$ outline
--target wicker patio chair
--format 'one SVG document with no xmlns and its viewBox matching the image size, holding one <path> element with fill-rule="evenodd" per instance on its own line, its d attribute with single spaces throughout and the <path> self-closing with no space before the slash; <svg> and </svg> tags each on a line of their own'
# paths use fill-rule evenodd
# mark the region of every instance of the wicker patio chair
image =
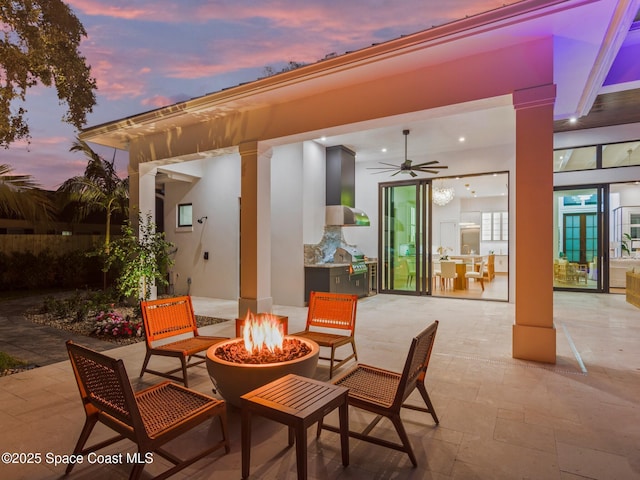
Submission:
<svg viewBox="0 0 640 480">
<path fill-rule="evenodd" d="M 228 337 L 215 337 L 199 335 L 190 295 L 180 297 L 168 298 L 141 302 L 141 308 L 145 330 L 146 348 L 146 353 L 140 374 L 140 378 L 147 372 L 182 383 L 188 388 L 187 368 L 204 363 L 207 358 L 200 352 L 205 352 L 211 346 L 224 340 L 228 340 Z M 166 356 L 180 358 L 181 366 L 166 372 L 162 372 L 146 368 L 152 355 Z M 182 377 L 172 374 L 182 370 Z M 191 357 L 198 357 L 199 361 L 191 362 Z"/>
<path fill-rule="evenodd" d="M 330 361 L 329 378 L 332 378 L 334 370 L 354 358 L 357 360 L 357 353 L 354 336 L 356 319 L 357 295 L 320 292 L 311 291 L 310 294 L 307 319 L 305 330 L 292 335 L 303 337 L 314 341 L 321 347 L 330 347 L 330 357 L 318 357 L 321 359 Z M 335 349 L 348 344 L 352 346 L 352 354 L 340 360 L 335 358 Z M 342 329 L 346 334 L 334 333 Z"/>
<path fill-rule="evenodd" d="M 86 420 L 74 450 L 74 455 L 85 455 L 126 438 L 136 443 L 138 455 L 130 475 L 130 480 L 139 478 L 148 459 L 147 454 L 153 452 L 168 460 L 175 465 L 156 478 L 166 478 L 216 450 L 224 447 L 226 454 L 230 451 L 227 426 L 226 405 L 224 401 L 216 399 L 167 381 L 134 394 L 122 360 L 117 360 L 67 340 L 67 348 L 86 414 Z M 161 448 L 164 444 L 214 416 L 219 418 L 222 436 L 222 440 L 209 445 L 188 459 L 183 460 Z M 120 434 L 86 448 L 86 442 L 98 421 Z M 65 474 L 70 473 L 76 463 L 69 463 Z"/>
<path fill-rule="evenodd" d="M 354 368 L 332 381 L 333 384 L 349 388 L 348 401 L 351 406 L 371 412 L 377 415 L 369 425 L 361 432 L 349 431 L 351 437 L 407 453 L 413 465 L 417 467 L 417 461 L 400 416 L 401 407 L 430 413 L 435 423 L 439 423 L 434 407 L 427 392 L 424 381 L 438 325 L 437 320 L 414 338 L 413 338 L 402 374 L 367 365 L 359 364 Z M 369 435 L 371 431 L 383 417 L 389 418 L 393 424 L 402 443 L 395 443 L 382 438 Z M 428 408 L 405 403 L 408 397 L 417 388 Z M 319 436 L 322 428 L 336 432 L 337 428 L 331 425 L 324 425 L 321 420 L 318 425 L 317 435 Z"/>
</svg>

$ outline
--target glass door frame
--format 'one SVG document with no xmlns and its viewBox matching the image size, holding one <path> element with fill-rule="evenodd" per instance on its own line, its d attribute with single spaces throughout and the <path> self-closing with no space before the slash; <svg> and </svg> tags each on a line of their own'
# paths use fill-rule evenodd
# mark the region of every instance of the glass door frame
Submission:
<svg viewBox="0 0 640 480">
<path fill-rule="evenodd" d="M 400 181 L 378 183 L 378 208 L 379 216 L 378 253 L 380 274 L 378 280 L 378 292 L 385 293 L 412 295 L 431 295 L 432 275 L 431 266 L 432 254 L 431 250 L 432 238 L 431 211 L 432 206 L 431 197 L 431 179 L 412 179 Z M 388 241 L 385 237 L 386 232 L 391 230 L 387 228 L 390 217 L 386 213 L 386 204 L 387 198 L 385 190 L 405 186 L 415 186 L 416 223 L 415 244 L 415 280 L 413 289 L 400 289 L 395 286 L 395 277 L 393 273 L 394 265 L 389 266 L 387 259 L 389 255 L 385 249 Z"/>
<path fill-rule="evenodd" d="M 609 184 L 586 184 L 584 185 L 575 185 L 554 187 L 554 210 L 557 209 L 556 192 L 595 189 L 597 194 L 596 207 L 596 219 L 598 236 L 597 247 L 598 271 L 596 288 L 566 287 L 558 286 L 554 285 L 553 289 L 557 291 L 572 291 L 598 293 L 608 292 L 609 288 L 609 251 L 608 247 L 609 239 Z M 554 255 L 556 254 L 554 245 Z"/>
</svg>

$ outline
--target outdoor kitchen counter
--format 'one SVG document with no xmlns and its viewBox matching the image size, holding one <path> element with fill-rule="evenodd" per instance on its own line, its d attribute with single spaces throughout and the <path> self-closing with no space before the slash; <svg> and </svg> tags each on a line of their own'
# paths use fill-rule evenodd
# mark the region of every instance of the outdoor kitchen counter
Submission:
<svg viewBox="0 0 640 480">
<path fill-rule="evenodd" d="M 356 274 L 350 274 L 350 263 L 319 263 L 305 265 L 305 302 L 308 302 L 310 291 L 316 291 L 355 294 L 361 297 L 369 295 L 369 277 L 368 272 Z M 368 265 L 378 264 L 376 259 L 369 259 L 364 262 Z"/>
<path fill-rule="evenodd" d="M 341 263 L 328 262 L 324 263 L 305 264 L 305 268 L 326 268 L 347 267 L 351 264 L 347 263 Z M 363 263 L 368 264 L 377 264 L 377 259 L 368 259 Z"/>
</svg>

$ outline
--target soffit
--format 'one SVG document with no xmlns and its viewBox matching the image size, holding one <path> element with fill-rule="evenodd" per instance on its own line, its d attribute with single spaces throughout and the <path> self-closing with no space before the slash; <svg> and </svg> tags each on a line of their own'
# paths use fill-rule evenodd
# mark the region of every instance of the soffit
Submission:
<svg viewBox="0 0 640 480">
<path fill-rule="evenodd" d="M 575 65 L 611 64 L 606 50 L 622 40 L 607 37 L 623 20 L 615 16 L 617 1 L 559 1 L 526 0 L 475 16 L 323 61 L 288 72 L 259 80 L 160 109 L 86 129 L 81 136 L 84 140 L 126 150 L 130 139 L 183 127 L 195 123 L 223 117 L 237 112 L 295 100 L 345 86 L 383 78 L 391 72 L 395 75 L 432 65 L 436 65 L 498 49 L 505 46 L 551 36 L 563 39 L 563 44 L 570 45 L 572 62 L 556 61 L 555 73 L 559 96 L 556 103 L 556 114 L 566 117 L 579 109 L 597 73 L 588 68 L 575 68 Z M 613 24 L 602 20 L 613 18 Z"/>
</svg>

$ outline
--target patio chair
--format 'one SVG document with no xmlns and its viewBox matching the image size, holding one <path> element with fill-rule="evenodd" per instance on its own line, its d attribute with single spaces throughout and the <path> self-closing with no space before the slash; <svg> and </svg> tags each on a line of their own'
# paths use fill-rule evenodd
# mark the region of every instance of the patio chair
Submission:
<svg viewBox="0 0 640 480">
<path fill-rule="evenodd" d="M 126 438 L 136 443 L 138 455 L 127 454 L 128 463 L 134 463 L 129 479 L 137 479 L 141 475 L 150 451 L 170 461 L 174 465 L 159 477 L 164 478 L 170 476 L 220 448 L 224 448 L 227 454 L 230 450 L 227 427 L 226 404 L 222 401 L 167 381 L 134 394 L 122 360 L 117 360 L 67 340 L 67 348 L 86 414 L 86 420 L 74 450 L 74 455 L 86 455 Z M 219 418 L 222 436 L 222 440 L 207 445 L 188 459 L 183 460 L 159 447 L 209 419 Z M 98 421 L 115 431 L 118 435 L 85 448 L 85 445 Z M 67 467 L 66 474 L 71 472 L 75 464 L 71 462 Z"/>
<path fill-rule="evenodd" d="M 330 348 L 330 357 L 318 357 L 321 359 L 330 361 L 329 379 L 333 377 L 333 371 L 352 359 L 357 360 L 357 353 L 354 336 L 356 319 L 357 295 L 320 292 L 311 291 L 310 294 L 307 319 L 305 330 L 292 335 L 302 337 L 312 340 L 322 347 Z M 336 349 L 347 344 L 351 345 L 353 352 L 348 356 L 340 360 L 335 358 Z M 332 333 L 343 329 L 348 334 Z"/>
<path fill-rule="evenodd" d="M 207 358 L 200 352 L 205 352 L 211 346 L 224 340 L 228 340 L 228 337 L 215 337 L 199 335 L 190 295 L 141 302 L 141 309 L 145 331 L 146 354 L 140 373 L 140 378 L 147 372 L 182 383 L 188 388 L 187 368 L 204 363 Z M 152 355 L 166 356 L 179 358 L 181 363 L 180 367 L 164 372 L 147 368 L 149 362 Z M 172 374 L 182 370 L 182 377 Z M 198 357 L 199 361 L 191 362 L 192 357 Z"/>
<path fill-rule="evenodd" d="M 430 413 L 435 423 L 439 423 L 434 407 L 427 392 L 424 381 L 439 321 L 436 321 L 412 339 L 403 371 L 399 373 L 364 364 L 359 364 L 348 372 L 332 381 L 333 384 L 349 388 L 348 401 L 350 406 L 371 412 L 377 415 L 369 425 L 361 432 L 349 431 L 350 437 L 408 453 L 413 466 L 417 466 L 417 461 L 400 416 L 402 407 Z M 392 422 L 401 441 L 401 444 L 368 434 L 383 417 L 387 417 Z M 405 403 L 408 397 L 417 387 L 427 407 L 426 408 Z M 322 428 L 335 432 L 339 431 L 335 426 L 323 424 L 322 419 L 318 425 L 317 433 L 319 437 Z"/>
</svg>

